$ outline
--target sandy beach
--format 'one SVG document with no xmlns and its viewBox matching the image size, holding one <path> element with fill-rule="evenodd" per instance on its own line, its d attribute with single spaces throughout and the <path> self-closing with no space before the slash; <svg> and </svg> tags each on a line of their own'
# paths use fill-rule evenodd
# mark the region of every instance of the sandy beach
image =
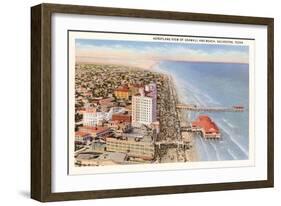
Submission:
<svg viewBox="0 0 281 206">
<path fill-rule="evenodd" d="M 191 162 L 199 160 L 198 155 L 196 151 L 196 148 L 194 142 L 194 137 L 195 139 L 194 133 L 190 133 L 189 132 L 188 137 L 190 141 L 190 147 L 189 149 L 185 151 L 187 157 L 187 161 L 191 161 Z M 177 110 L 176 110 L 178 114 L 179 122 L 180 120 L 180 125 L 185 124 L 190 124 L 191 120 L 189 118 L 188 120 L 187 111 Z M 173 79 L 171 75 L 169 78 L 170 85 L 173 91 L 174 95 L 174 96 L 176 103 L 178 103 L 180 102 L 178 94 L 180 94 L 179 93 L 175 84 L 176 84 L 174 79 Z"/>
<path fill-rule="evenodd" d="M 177 89 L 176 84 L 172 76 L 164 73 L 159 70 L 155 70 L 164 75 L 165 78 L 163 88 L 160 89 L 160 97 L 158 106 L 160 119 L 161 130 L 159 135 L 157 141 L 161 141 L 182 142 L 184 138 L 183 137 L 183 133 L 181 133 L 181 125 L 189 125 L 191 120 L 188 119 L 186 111 L 181 111 L 176 108 L 176 106 L 179 102 L 179 98 Z M 188 136 L 188 148 L 178 147 L 174 144 L 167 145 L 163 145 L 161 149 L 159 154 L 160 158 L 160 162 L 166 163 L 171 162 L 185 162 L 198 161 L 198 157 L 194 143 L 194 134 L 188 132 L 184 132 L 185 137 Z"/>
</svg>

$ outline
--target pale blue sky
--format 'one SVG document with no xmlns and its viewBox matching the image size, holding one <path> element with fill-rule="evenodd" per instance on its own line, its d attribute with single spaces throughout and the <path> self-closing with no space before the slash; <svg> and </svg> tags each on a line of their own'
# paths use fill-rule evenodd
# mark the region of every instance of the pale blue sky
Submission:
<svg viewBox="0 0 281 206">
<path fill-rule="evenodd" d="M 200 50 L 204 51 L 208 53 L 211 53 L 219 51 L 223 51 L 227 52 L 232 51 L 242 52 L 246 54 L 248 54 L 248 46 L 227 45 L 209 44 L 190 44 L 164 42 L 153 42 L 135 41 L 131 41 L 109 40 L 104 40 L 84 39 L 77 39 L 76 42 L 76 46 L 79 48 L 87 48 L 90 46 L 95 46 L 95 47 L 99 46 L 101 47 L 116 48 L 120 47 L 125 48 L 136 50 L 141 50 L 149 47 L 150 48 L 154 48 L 159 50 L 161 48 L 164 50 L 168 49 L 172 49 L 187 48 L 193 50 Z"/>
<path fill-rule="evenodd" d="M 202 44 L 162 42 L 140 41 L 114 40 L 106 40 L 84 39 L 76 39 L 75 43 L 76 45 L 76 56 L 84 56 L 97 58 L 106 57 L 111 58 L 126 59 L 140 59 L 163 60 L 188 61 L 202 61 L 223 62 L 227 62 L 248 63 L 249 53 L 249 46 L 232 45 L 212 44 Z"/>
</svg>

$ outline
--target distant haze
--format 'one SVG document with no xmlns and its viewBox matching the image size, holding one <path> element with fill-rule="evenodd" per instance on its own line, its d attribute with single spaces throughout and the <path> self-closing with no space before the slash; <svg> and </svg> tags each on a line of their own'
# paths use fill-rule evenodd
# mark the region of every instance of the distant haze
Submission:
<svg viewBox="0 0 281 206">
<path fill-rule="evenodd" d="M 75 45 L 76 59 L 76 63 L 97 63 L 120 64 L 145 68 L 149 68 L 151 67 L 160 61 L 166 60 L 173 61 L 184 61 L 207 62 L 217 62 L 240 63 L 248 63 L 249 59 L 249 51 L 248 46 L 241 46 L 210 44 L 183 44 L 177 43 L 155 42 L 130 41 L 108 40 L 80 39 L 76 39 Z"/>
</svg>

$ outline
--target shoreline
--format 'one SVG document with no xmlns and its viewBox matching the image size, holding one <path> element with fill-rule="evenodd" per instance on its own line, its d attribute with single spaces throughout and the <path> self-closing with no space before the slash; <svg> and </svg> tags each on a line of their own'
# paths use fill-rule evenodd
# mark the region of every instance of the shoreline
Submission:
<svg viewBox="0 0 281 206">
<path fill-rule="evenodd" d="M 186 153 L 188 152 L 187 156 L 189 157 L 189 162 L 194 162 L 199 160 L 199 159 L 194 142 L 195 141 L 195 137 L 193 133 L 190 133 L 190 137 L 189 135 L 190 141 L 190 147 L 186 152 Z M 178 96 L 179 92 L 175 84 L 175 82 L 172 76 L 170 75 L 169 74 L 169 79 L 170 85 L 172 89 L 174 92 L 174 96 L 176 103 L 179 103 L 179 98 Z M 192 120 L 188 119 L 187 112 L 183 111 L 176 110 L 178 114 L 178 119 L 179 117 L 180 124 L 185 123 L 189 124 L 191 121 Z"/>
<path fill-rule="evenodd" d="M 161 163 L 178 162 L 193 162 L 198 161 L 198 154 L 197 154 L 194 142 L 194 134 L 187 132 L 181 132 L 181 124 L 189 124 L 190 122 L 185 111 L 179 111 L 175 106 L 180 102 L 179 100 L 178 91 L 173 78 L 171 75 L 161 71 L 160 68 L 155 71 L 163 75 L 164 79 L 164 84 L 160 91 L 159 106 L 158 105 L 159 113 L 159 119 L 162 129 L 160 129 L 160 133 L 156 141 L 165 141 L 169 142 L 177 141 L 182 142 L 184 138 L 189 140 L 186 146 L 177 146 L 177 143 L 169 145 L 163 145 L 161 149 L 160 146 L 158 152 L 159 158 Z"/>
<path fill-rule="evenodd" d="M 161 144 L 155 145 L 155 154 L 156 162 L 162 163 L 177 162 L 189 162 L 198 160 L 196 150 L 193 143 L 194 138 L 192 134 L 186 133 L 187 141 L 183 141 L 181 129 L 181 122 L 189 122 L 186 112 L 178 110 L 176 106 L 179 102 L 179 93 L 175 84 L 175 82 L 171 75 L 161 71 L 161 68 L 148 71 L 140 68 L 134 68 L 121 66 L 102 64 L 93 64 L 89 65 L 87 64 L 78 70 L 81 71 L 81 75 L 88 72 L 91 77 L 87 78 L 92 80 L 92 77 L 99 78 L 99 80 L 92 83 L 91 88 L 95 88 L 97 84 L 104 89 L 98 92 L 100 93 L 95 92 L 93 95 L 106 96 L 110 93 L 118 86 L 115 86 L 124 84 L 124 80 L 122 81 L 114 75 L 116 71 L 125 77 L 129 76 L 132 78 L 125 78 L 127 83 L 131 83 L 133 78 L 133 83 L 141 82 L 148 83 L 151 81 L 156 81 L 158 85 L 157 104 L 157 114 L 160 124 L 160 131 L 155 141 Z M 106 84 L 108 77 L 100 77 L 102 73 L 110 71 L 108 75 L 112 77 L 110 87 Z M 139 72 L 144 71 L 144 74 Z"/>
<path fill-rule="evenodd" d="M 199 91 L 199 95 L 193 90 L 197 84 L 190 84 L 193 80 L 188 72 L 182 73 L 177 73 L 176 67 L 174 71 L 172 67 L 166 69 L 166 66 L 159 63 L 149 70 L 142 68 L 132 68 L 121 65 L 120 66 L 104 64 L 98 64 L 99 70 L 101 70 L 97 75 L 101 75 L 96 82 L 91 80 L 106 92 L 101 93 L 100 96 L 111 92 L 116 86 L 124 83 L 120 81 L 119 75 L 131 77 L 124 80 L 126 83 L 132 81 L 131 75 L 135 78 L 135 81 L 148 83 L 153 80 L 157 79 L 158 90 L 157 105 L 157 113 L 160 123 L 162 118 L 165 124 L 160 124 L 160 128 L 162 125 L 164 131 L 156 141 L 167 141 L 166 146 L 163 142 L 160 149 L 162 153 L 157 153 L 158 145 L 155 145 L 155 154 L 156 162 L 162 163 L 169 162 L 173 162 L 177 161 L 177 142 L 172 140 L 179 138 L 179 132 L 176 133 L 179 124 L 176 121 L 179 117 L 181 122 L 185 121 L 190 122 L 196 117 L 191 117 L 193 112 L 178 110 L 175 116 L 175 107 L 177 102 L 186 103 L 194 102 L 200 105 L 200 101 L 206 101 L 206 104 L 212 104 L 213 99 L 209 100 L 209 97 L 204 95 L 209 93 Z M 216 115 L 218 116 L 216 120 L 222 131 L 226 131 L 224 138 L 228 141 L 224 141 L 224 144 L 220 143 L 210 144 L 207 142 L 202 141 L 194 134 L 189 138 L 189 134 L 184 132 L 186 140 L 190 139 L 190 147 L 187 152 L 186 158 L 190 162 L 203 161 L 211 159 L 214 160 L 230 160 L 237 158 L 221 146 L 229 142 L 229 148 L 235 148 L 239 147 L 238 154 L 247 159 L 247 147 L 244 148 L 244 144 L 247 146 L 247 138 L 244 142 L 244 133 L 236 139 L 233 135 L 232 129 L 236 127 L 236 124 L 231 125 L 222 118 L 223 115 Z M 96 75 L 90 69 L 82 69 L 79 71 L 91 73 L 89 77 L 90 79 Z M 161 162 L 161 156 L 174 156 L 172 160 L 167 159 Z M 102 77 L 102 74 L 108 72 L 110 79 L 110 85 L 107 84 L 108 80 L 108 77 Z M 171 147 L 175 148 L 168 154 L 164 153 Z M 111 66 L 115 68 L 118 74 L 117 76 L 114 70 L 111 69 Z M 174 91 L 175 96 L 172 99 L 171 91 Z M 169 105 L 166 107 L 158 104 Z M 96 65 L 90 63 L 90 67 Z M 185 78 L 191 80 L 186 82 Z M 148 74 L 140 77 L 144 73 Z M 171 114 L 173 117 L 169 118 Z M 164 111 L 158 111 L 162 109 Z"/>
</svg>

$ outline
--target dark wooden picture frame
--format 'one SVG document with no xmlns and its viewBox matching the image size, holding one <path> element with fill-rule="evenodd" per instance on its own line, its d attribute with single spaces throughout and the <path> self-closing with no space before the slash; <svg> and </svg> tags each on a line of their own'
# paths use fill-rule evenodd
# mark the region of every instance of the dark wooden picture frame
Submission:
<svg viewBox="0 0 281 206">
<path fill-rule="evenodd" d="M 197 192 L 227 190 L 258 188 L 273 187 L 274 181 L 274 109 L 273 56 L 274 20 L 271 18 L 249 17 L 221 15 L 192 13 L 162 11 L 142 10 L 130 9 L 110 8 L 83 6 L 49 4 L 41 4 L 31 8 L 31 197 L 42 202 L 102 198 L 132 196 Z M 267 63 L 267 90 L 268 94 L 267 99 L 268 106 L 267 111 L 267 140 L 268 144 L 267 149 L 267 180 L 225 183 L 191 185 L 154 187 L 144 188 L 122 189 L 91 191 L 56 193 L 52 193 L 51 186 L 52 171 L 51 154 L 51 124 L 52 120 L 51 109 L 51 101 L 52 97 L 51 88 L 51 16 L 55 13 L 61 13 L 85 15 L 93 15 L 110 16 L 163 19 L 176 20 L 208 22 L 235 23 L 254 25 L 263 25 L 267 26 L 267 52 L 268 56 Z"/>
</svg>

